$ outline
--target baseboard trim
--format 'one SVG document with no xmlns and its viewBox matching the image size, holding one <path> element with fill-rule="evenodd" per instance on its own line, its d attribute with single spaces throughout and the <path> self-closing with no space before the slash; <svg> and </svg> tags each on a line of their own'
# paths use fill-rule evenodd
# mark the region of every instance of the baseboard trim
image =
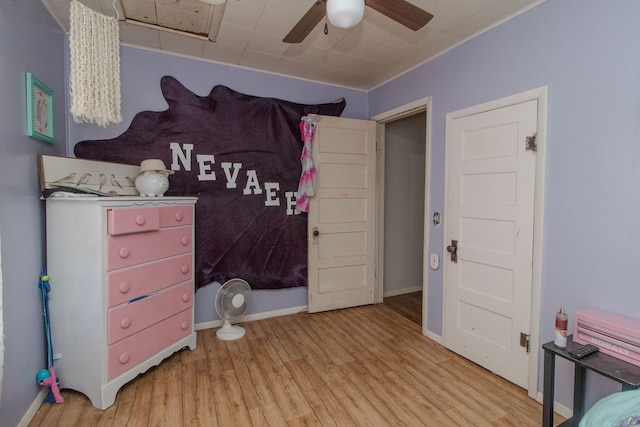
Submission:
<svg viewBox="0 0 640 427">
<path fill-rule="evenodd" d="M 407 294 L 410 293 L 422 291 L 423 289 L 422 285 L 421 285 L 409 288 L 405 288 L 397 290 L 387 291 L 383 292 L 383 297 L 390 297 Z"/>
<path fill-rule="evenodd" d="M 35 416 L 46 398 L 48 393 L 48 388 L 42 387 L 40 391 L 33 402 L 29 407 L 16 427 L 27 427 Z"/>
<path fill-rule="evenodd" d="M 239 318 L 232 323 L 244 323 L 259 320 L 282 316 L 300 313 L 308 310 L 308 305 L 300 306 L 277 310 L 247 315 Z M 201 330 L 219 327 L 223 325 L 223 319 L 198 323 L 193 326 L 196 331 Z"/>
<path fill-rule="evenodd" d="M 566 419 L 572 418 L 573 414 L 573 413 L 571 409 L 561 404 L 556 401 L 554 401 L 554 412 L 560 415 Z M 543 402 L 543 393 L 539 391 L 538 392 L 535 400 L 540 403 L 542 404 Z"/>
</svg>

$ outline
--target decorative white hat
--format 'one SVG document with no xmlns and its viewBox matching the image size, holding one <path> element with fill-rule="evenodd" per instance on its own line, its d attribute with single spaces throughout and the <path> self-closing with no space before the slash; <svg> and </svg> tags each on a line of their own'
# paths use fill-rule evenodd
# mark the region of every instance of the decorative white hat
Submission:
<svg viewBox="0 0 640 427">
<path fill-rule="evenodd" d="M 148 159 L 142 161 L 140 167 L 140 174 L 146 171 L 167 172 L 169 175 L 174 174 L 174 171 L 166 169 L 164 162 L 160 159 Z"/>
</svg>

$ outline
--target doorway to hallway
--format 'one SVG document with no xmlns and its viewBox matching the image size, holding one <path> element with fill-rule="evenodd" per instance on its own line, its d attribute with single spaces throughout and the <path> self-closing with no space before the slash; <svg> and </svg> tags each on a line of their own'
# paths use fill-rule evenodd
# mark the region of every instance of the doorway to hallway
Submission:
<svg viewBox="0 0 640 427">
<path fill-rule="evenodd" d="M 378 181 L 379 185 L 378 264 L 378 280 L 377 302 L 403 295 L 419 293 L 422 331 L 426 333 L 427 270 L 424 262 L 428 230 L 426 219 L 428 208 L 427 190 L 428 186 L 429 144 L 428 132 L 429 126 L 430 98 L 425 98 L 371 118 L 378 122 Z"/>
</svg>

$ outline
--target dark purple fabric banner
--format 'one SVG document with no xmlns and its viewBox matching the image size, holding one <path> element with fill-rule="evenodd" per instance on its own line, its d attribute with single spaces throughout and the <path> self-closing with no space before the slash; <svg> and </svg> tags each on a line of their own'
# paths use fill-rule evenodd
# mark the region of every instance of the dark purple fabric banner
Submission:
<svg viewBox="0 0 640 427">
<path fill-rule="evenodd" d="M 339 116 L 346 106 L 345 101 L 313 105 L 298 104 L 277 99 L 244 95 L 223 86 L 215 86 L 207 97 L 194 95 L 173 77 L 166 76 L 161 79 L 161 90 L 170 108 L 161 112 L 144 111 L 135 116 L 128 130 L 114 139 L 78 142 L 74 149 L 76 157 L 136 165 L 148 158 L 159 158 L 176 173 L 169 177 L 170 187 L 166 195 L 183 196 L 197 196 L 195 262 L 196 289 L 214 281 L 221 282 L 237 277 L 247 280 L 254 289 L 274 289 L 307 286 L 307 214 L 294 214 L 295 198 L 301 171 L 300 157 L 303 145 L 299 127 L 300 119 L 307 114 Z"/>
</svg>

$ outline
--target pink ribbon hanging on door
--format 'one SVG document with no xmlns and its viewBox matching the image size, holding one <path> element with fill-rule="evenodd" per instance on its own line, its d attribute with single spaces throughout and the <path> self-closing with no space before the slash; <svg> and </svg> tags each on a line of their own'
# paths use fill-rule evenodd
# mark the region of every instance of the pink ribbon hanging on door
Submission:
<svg viewBox="0 0 640 427">
<path fill-rule="evenodd" d="M 312 160 L 312 146 L 315 133 L 316 125 L 319 119 L 318 115 L 314 114 L 310 114 L 302 117 L 300 124 L 300 128 L 304 143 L 303 149 L 301 155 L 302 172 L 300 177 L 295 209 L 301 212 L 308 212 L 309 208 L 309 198 L 315 194 L 317 172 Z"/>
</svg>

